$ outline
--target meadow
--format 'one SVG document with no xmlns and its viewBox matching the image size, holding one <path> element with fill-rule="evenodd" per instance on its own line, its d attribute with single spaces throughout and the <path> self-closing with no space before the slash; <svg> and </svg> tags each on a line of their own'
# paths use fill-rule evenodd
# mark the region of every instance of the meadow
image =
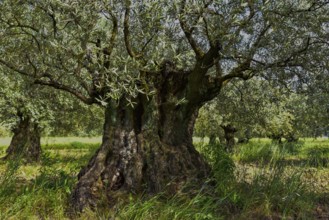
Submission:
<svg viewBox="0 0 329 220">
<path fill-rule="evenodd" d="M 74 219 L 209 219 L 329 219 L 329 140 L 305 138 L 296 143 L 285 143 L 281 145 L 273 143 L 268 139 L 252 139 L 249 143 L 237 145 L 233 154 L 227 155 L 219 144 L 210 146 L 197 137 L 194 140 L 196 146 L 213 168 L 213 173 L 198 191 L 184 190 L 192 186 L 187 185 L 174 196 L 162 194 L 152 197 L 147 197 L 132 195 L 125 197 L 114 206 L 110 206 L 106 199 L 101 199 L 96 210 L 88 210 Z M 0 162 L 0 219 L 68 219 L 67 207 L 69 194 L 77 180 L 77 174 L 82 166 L 86 164 L 91 156 L 98 148 L 101 138 L 59 137 L 42 139 L 43 156 L 40 163 L 29 165 L 22 164 L 18 161 Z M 11 138 L 1 138 L 0 143 L 0 156 L 5 156 L 5 150 Z"/>
</svg>

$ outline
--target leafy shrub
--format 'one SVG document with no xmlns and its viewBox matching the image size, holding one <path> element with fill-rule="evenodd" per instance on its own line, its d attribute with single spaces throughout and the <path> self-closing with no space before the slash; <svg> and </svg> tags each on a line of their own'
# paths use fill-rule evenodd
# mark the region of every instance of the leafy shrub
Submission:
<svg viewBox="0 0 329 220">
<path fill-rule="evenodd" d="M 49 150 L 53 149 L 54 150 L 63 150 L 80 149 L 95 149 L 99 148 L 100 144 L 96 143 L 85 143 L 74 141 L 75 142 L 63 143 L 59 143 L 48 145 L 42 146 L 45 148 Z"/>
</svg>

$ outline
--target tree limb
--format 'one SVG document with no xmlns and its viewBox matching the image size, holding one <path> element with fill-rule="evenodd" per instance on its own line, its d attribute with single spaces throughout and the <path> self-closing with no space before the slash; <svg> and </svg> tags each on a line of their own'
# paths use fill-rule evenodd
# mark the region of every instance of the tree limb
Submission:
<svg viewBox="0 0 329 220">
<path fill-rule="evenodd" d="M 44 85 L 68 92 L 75 96 L 80 100 L 86 104 L 90 105 L 96 103 L 94 98 L 85 96 L 77 90 L 68 86 L 57 82 L 52 80 L 48 81 L 45 81 L 40 79 L 36 79 L 34 82 L 35 84 Z"/>
<path fill-rule="evenodd" d="M 130 32 L 129 25 L 130 19 L 131 5 L 131 1 L 129 0 L 127 0 L 127 4 L 125 9 L 124 22 L 124 40 L 126 48 L 127 51 L 130 57 L 134 58 L 138 58 L 137 54 L 134 52 L 130 43 Z"/>
<path fill-rule="evenodd" d="M 112 19 L 113 25 L 111 36 L 109 44 L 109 46 L 104 48 L 103 50 L 104 58 L 104 62 L 105 68 L 109 68 L 110 58 L 111 54 L 112 54 L 118 32 L 118 21 L 114 14 L 109 10 L 108 9 L 109 15 L 110 13 Z"/>
<path fill-rule="evenodd" d="M 182 0 L 181 5 L 180 15 L 179 19 L 180 25 L 190 45 L 194 51 L 197 57 L 198 58 L 199 58 L 203 57 L 204 53 L 200 47 L 197 44 L 195 40 L 192 35 L 195 27 L 195 25 L 191 27 L 190 28 L 184 18 L 185 8 L 186 4 L 186 0 Z M 200 17 L 202 15 L 201 13 Z"/>
<path fill-rule="evenodd" d="M 36 80 L 37 76 L 34 76 L 21 69 L 17 68 L 13 65 L 6 61 L 2 59 L 0 59 L 0 63 L 7 67 L 8 68 L 22 75 L 27 76 L 30 78 L 35 79 L 34 83 L 36 84 L 49 86 L 54 88 L 69 92 L 70 93 L 74 95 L 79 99 L 85 103 L 90 105 L 94 103 L 96 103 L 94 99 L 94 97 L 87 97 L 85 96 L 77 90 L 71 87 L 57 82 L 53 80 L 50 74 L 46 73 L 41 76 L 44 77 L 48 78 L 48 81 L 43 80 L 39 79 L 37 79 Z"/>
</svg>

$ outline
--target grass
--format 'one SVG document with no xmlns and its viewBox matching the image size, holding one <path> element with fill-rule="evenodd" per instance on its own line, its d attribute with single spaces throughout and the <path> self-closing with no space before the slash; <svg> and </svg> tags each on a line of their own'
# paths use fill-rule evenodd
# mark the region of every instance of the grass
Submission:
<svg viewBox="0 0 329 220">
<path fill-rule="evenodd" d="M 213 174 L 204 184 L 200 190 L 187 193 L 183 190 L 171 198 L 162 194 L 149 198 L 131 196 L 125 197 L 113 209 L 108 209 L 105 202 L 101 202 L 95 211 L 88 210 L 77 218 L 82 219 L 203 219 L 308 219 L 325 218 L 329 212 L 329 167 L 323 164 L 323 159 L 328 158 L 329 141 L 322 139 L 317 140 L 303 139 L 300 143 L 291 146 L 285 145 L 281 146 L 273 144 L 269 139 L 253 139 L 250 143 L 237 146 L 233 155 L 228 155 L 220 145 L 208 146 L 195 137 L 196 146 L 213 168 Z M 41 164 L 23 165 L 16 161 L 12 161 L 8 163 L 0 162 L 0 219 L 67 219 L 66 210 L 69 196 L 77 180 L 76 176 L 82 166 L 86 164 L 91 156 L 99 146 L 100 138 L 81 138 L 68 137 L 64 138 L 48 138 L 42 140 L 43 155 Z M 0 154 L 4 152 L 9 139 L 0 139 Z"/>
</svg>

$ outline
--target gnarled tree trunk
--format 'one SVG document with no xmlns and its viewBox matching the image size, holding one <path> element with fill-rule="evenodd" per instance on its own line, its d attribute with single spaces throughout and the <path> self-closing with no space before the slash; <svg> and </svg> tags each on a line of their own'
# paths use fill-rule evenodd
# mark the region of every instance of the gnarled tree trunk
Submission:
<svg viewBox="0 0 329 220">
<path fill-rule="evenodd" d="M 97 199 L 97 194 L 105 191 L 108 199 L 111 201 L 117 192 L 140 193 L 149 193 L 151 194 L 163 191 L 175 193 L 184 182 L 191 180 L 198 180 L 204 178 L 209 172 L 209 167 L 199 154 L 195 149 L 192 143 L 192 133 L 195 120 L 197 116 L 198 108 L 189 108 L 167 103 L 167 105 L 161 104 L 164 101 L 152 99 L 148 101 L 140 97 L 137 104 L 134 108 L 128 107 L 124 101 L 117 105 L 110 103 L 106 109 L 103 139 L 101 147 L 92 158 L 87 166 L 81 170 L 78 176 L 79 180 L 75 188 L 71 197 L 71 204 L 73 209 L 78 212 L 83 210 L 86 206 L 92 207 L 96 205 Z"/>
<path fill-rule="evenodd" d="M 14 134 L 10 144 L 6 151 L 6 156 L 2 159 L 6 160 L 11 159 L 19 159 L 17 158 L 23 159 L 26 163 L 37 162 L 40 160 L 41 150 L 41 146 L 40 141 L 41 137 L 40 133 L 40 129 L 37 123 L 31 120 L 30 117 L 24 117 L 21 115 L 19 115 L 20 119 L 17 125 L 13 130 Z"/>
</svg>

